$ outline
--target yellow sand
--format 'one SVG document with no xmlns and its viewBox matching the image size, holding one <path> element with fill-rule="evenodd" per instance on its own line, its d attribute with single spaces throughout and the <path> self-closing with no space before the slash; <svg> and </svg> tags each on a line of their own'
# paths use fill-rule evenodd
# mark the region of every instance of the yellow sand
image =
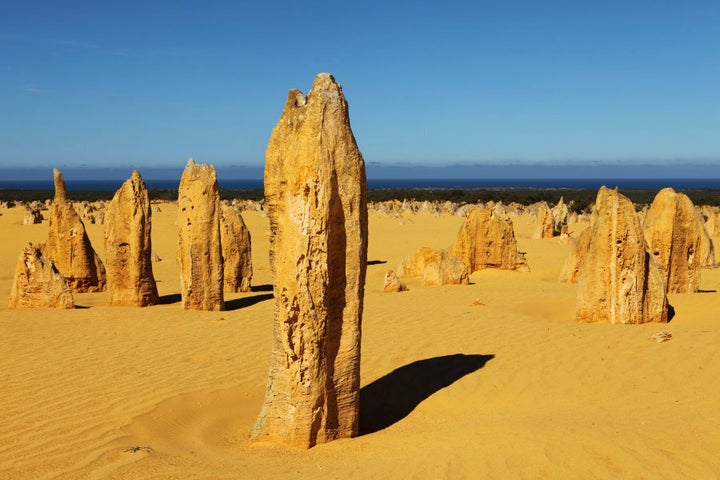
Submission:
<svg viewBox="0 0 720 480">
<path fill-rule="evenodd" d="M 94 479 L 453 478 L 718 478 L 720 474 L 720 318 L 720 270 L 703 270 L 702 293 L 669 296 L 677 314 L 670 324 L 631 326 L 577 323 L 574 319 L 575 285 L 559 284 L 556 278 L 570 247 L 556 239 L 530 240 L 531 218 L 514 219 L 520 250 L 526 251 L 531 273 L 486 270 L 472 275 L 470 286 L 425 287 L 411 280 L 409 293 L 382 294 L 383 275 L 413 249 L 423 245 L 440 248 L 450 245 L 462 221 L 460 217 L 419 215 L 398 219 L 371 213 L 369 258 L 362 343 L 363 425 L 368 434 L 303 450 L 247 444 L 263 399 L 270 356 L 273 305 L 268 264 L 268 220 L 255 211 L 242 213 L 253 237 L 255 292 L 230 296 L 226 312 L 191 312 L 180 309 L 174 204 L 162 203 L 153 218 L 153 244 L 162 261 L 153 266 L 165 304 L 143 309 L 106 307 L 104 293 L 76 295 L 77 309 L 70 311 L 40 310 L 11 311 L 6 308 L 16 261 L 25 241 L 43 242 L 48 224 L 22 226 L 22 209 L 0 210 L 0 479 Z M 102 225 L 87 225 L 94 246 L 102 256 Z M 673 333 L 673 340 L 658 345 L 649 338 L 661 329 Z"/>
</svg>

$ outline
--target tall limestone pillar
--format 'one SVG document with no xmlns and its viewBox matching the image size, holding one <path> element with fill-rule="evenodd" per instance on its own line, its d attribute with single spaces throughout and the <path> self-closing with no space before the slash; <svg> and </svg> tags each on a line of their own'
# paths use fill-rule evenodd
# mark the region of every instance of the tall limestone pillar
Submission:
<svg viewBox="0 0 720 480">
<path fill-rule="evenodd" d="M 223 258 L 221 248 L 219 190 L 214 165 L 197 164 L 191 158 L 187 163 L 182 175 L 178 191 L 178 259 L 181 270 L 181 286 L 182 304 L 184 309 L 217 311 L 225 309 L 223 290 L 224 278 Z"/>
<path fill-rule="evenodd" d="M 151 238 L 151 209 L 147 188 L 138 171 L 133 171 L 131 176 L 116 193 L 106 210 L 105 219 L 105 250 L 107 281 L 108 304 L 115 306 L 135 306 L 142 307 L 156 304 L 159 298 L 155 280 L 153 275 L 151 256 L 152 249 Z"/>
<path fill-rule="evenodd" d="M 54 169 L 55 196 L 49 211 L 49 227 L 48 238 L 43 251 L 52 261 L 73 292 L 99 292 L 105 290 L 106 278 L 106 271 L 103 263 L 93 248 L 86 232 L 84 224 L 75 210 L 73 204 L 67 197 L 64 179 L 58 170 Z"/>
<path fill-rule="evenodd" d="M 668 322 L 668 308 L 661 268 L 646 251 L 646 245 L 638 216 L 631 201 L 616 191 L 601 187 L 597 196 L 588 249 L 579 272 L 577 300 L 577 316 L 580 321 L 631 324 L 653 322 Z"/>
<path fill-rule="evenodd" d="M 291 90 L 283 112 L 271 135 L 266 154 L 265 193 L 271 229 L 271 263 L 274 274 L 275 315 L 271 365 L 265 401 L 253 434 L 254 442 L 268 441 L 307 448 L 319 443 L 357 435 L 359 411 L 361 322 L 368 242 L 365 165 L 350 127 L 348 107 L 341 88 L 330 74 L 318 74 L 307 96 L 296 90 Z"/>
</svg>

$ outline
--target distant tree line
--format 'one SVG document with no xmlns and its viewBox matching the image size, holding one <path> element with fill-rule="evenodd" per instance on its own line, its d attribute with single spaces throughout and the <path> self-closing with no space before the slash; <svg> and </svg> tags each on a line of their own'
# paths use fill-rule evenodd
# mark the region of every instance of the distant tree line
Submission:
<svg viewBox="0 0 720 480">
<path fill-rule="evenodd" d="M 368 201 L 379 202 L 392 200 L 443 201 L 472 204 L 492 201 L 507 204 L 514 202 L 524 205 L 528 205 L 541 201 L 545 201 L 552 206 L 563 198 L 573 211 L 580 212 L 586 211 L 594 203 L 597 191 L 591 189 L 513 188 L 444 189 L 440 188 L 406 188 L 370 189 L 367 193 Z M 0 189 L 0 200 L 11 203 L 15 201 L 29 202 L 34 201 L 43 201 L 54 198 L 54 190 Z M 720 205 L 720 190 L 683 190 L 696 205 L 707 205 L 716 206 Z M 68 192 L 68 197 L 75 201 L 111 200 L 115 191 L 94 191 L 78 190 Z M 253 190 L 220 190 L 220 198 L 224 200 L 239 199 L 260 201 L 263 197 L 262 188 Z M 639 205 L 650 204 L 658 190 L 641 190 L 620 190 L 623 194 Z M 172 201 L 177 199 L 177 189 L 153 189 L 149 192 L 151 200 L 163 200 Z"/>
</svg>

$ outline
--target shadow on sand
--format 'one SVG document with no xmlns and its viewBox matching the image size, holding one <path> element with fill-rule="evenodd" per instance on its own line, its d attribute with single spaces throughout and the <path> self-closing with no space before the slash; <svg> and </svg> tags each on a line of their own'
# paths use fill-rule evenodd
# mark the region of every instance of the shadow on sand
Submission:
<svg viewBox="0 0 720 480">
<path fill-rule="evenodd" d="M 251 291 L 254 292 L 272 292 L 273 290 L 273 285 L 271 284 L 264 284 L 262 285 L 257 285 L 251 286 Z"/>
<path fill-rule="evenodd" d="M 225 301 L 225 309 L 228 311 L 235 310 L 248 307 L 253 305 L 273 298 L 273 293 L 266 293 L 268 294 L 263 294 L 246 297 L 239 298 Z"/>
<path fill-rule="evenodd" d="M 401 420 L 411 413 L 417 405 L 436 392 L 450 385 L 461 378 L 483 367 L 495 355 L 484 355 L 476 354 L 470 355 L 457 354 L 416 361 L 395 370 L 362 388 L 360 392 L 360 418 L 359 425 L 360 435 L 370 434 L 386 428 Z"/>
</svg>

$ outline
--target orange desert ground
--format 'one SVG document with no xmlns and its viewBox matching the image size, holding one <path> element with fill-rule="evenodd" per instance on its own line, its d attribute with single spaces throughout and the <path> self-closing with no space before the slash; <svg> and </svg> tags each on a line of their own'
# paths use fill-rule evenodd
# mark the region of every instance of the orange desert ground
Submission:
<svg viewBox="0 0 720 480">
<path fill-rule="evenodd" d="M 534 221 L 528 216 L 513 217 L 519 249 L 526 252 L 530 273 L 486 270 L 471 275 L 471 285 L 430 287 L 409 279 L 407 293 L 382 293 L 383 275 L 419 246 L 449 247 L 464 218 L 456 216 L 407 215 L 401 219 L 371 212 L 369 254 L 362 341 L 361 435 L 304 450 L 268 445 L 249 445 L 249 437 L 263 401 L 270 359 L 273 307 L 268 255 L 268 221 L 260 212 L 242 212 L 253 240 L 254 292 L 227 296 L 227 312 L 184 311 L 179 303 L 180 279 L 175 254 L 177 243 L 176 204 L 157 203 L 161 211 L 153 213 L 153 248 L 162 260 L 153 266 L 163 304 L 145 308 L 107 307 L 105 293 L 75 294 L 75 310 L 7 310 L 9 294 L 18 257 L 26 241 L 45 242 L 48 224 L 22 225 L 24 209 L 12 208 L 0 212 L 0 479 L 161 479 L 386 478 L 390 479 L 533 478 L 720 478 L 720 323 L 720 269 L 703 269 L 700 293 L 668 295 L 676 314 L 670 324 L 631 325 L 586 324 L 575 321 L 575 285 L 558 283 L 558 273 L 571 247 L 558 239 L 530 240 Z M 103 225 L 86 225 L 95 250 L 103 257 Z M 656 343 L 650 338 L 662 329 L 673 334 L 670 342 Z M 573 235 L 588 224 L 571 225 Z"/>
</svg>

